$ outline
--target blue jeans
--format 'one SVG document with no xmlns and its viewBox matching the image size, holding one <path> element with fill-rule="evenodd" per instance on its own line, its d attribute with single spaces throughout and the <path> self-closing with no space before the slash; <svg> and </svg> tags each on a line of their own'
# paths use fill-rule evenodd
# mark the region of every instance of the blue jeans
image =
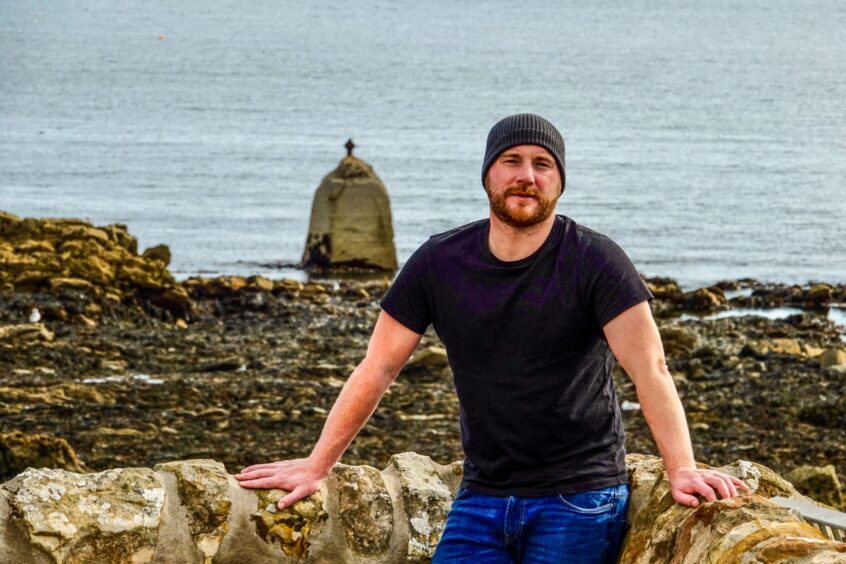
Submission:
<svg viewBox="0 0 846 564">
<path fill-rule="evenodd" d="M 465 488 L 459 489 L 447 518 L 444 531 L 433 558 L 432 563 L 470 562 L 474 564 L 503 563 L 598 563 L 616 562 L 627 527 L 626 518 L 629 496 L 628 486 L 624 484 L 599 490 L 541 498 L 517 497 L 495 497 L 474 493 Z"/>
</svg>

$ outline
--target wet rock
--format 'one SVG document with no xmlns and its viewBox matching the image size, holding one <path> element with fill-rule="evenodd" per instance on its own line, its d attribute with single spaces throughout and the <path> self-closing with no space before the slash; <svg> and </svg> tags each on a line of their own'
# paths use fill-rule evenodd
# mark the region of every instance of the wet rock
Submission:
<svg viewBox="0 0 846 564">
<path fill-rule="evenodd" d="M 828 428 L 846 428 L 846 410 L 843 409 L 842 399 L 840 398 L 833 400 L 823 397 L 822 401 L 817 401 L 800 409 L 798 417 L 800 421 L 819 427 Z"/>
<path fill-rule="evenodd" d="M 42 323 L 28 323 L 22 324 L 0 327 L 0 343 L 19 343 L 35 341 L 40 341 L 49 342 L 54 340 L 54 333 L 50 332 Z"/>
<path fill-rule="evenodd" d="M 839 366 L 846 365 L 846 351 L 840 348 L 831 348 L 822 352 L 819 356 L 820 367 L 827 368 L 833 366 Z"/>
<path fill-rule="evenodd" d="M 688 328 L 682 325 L 663 325 L 659 327 L 660 335 L 667 357 L 684 357 L 688 356 L 697 348 L 699 340 L 696 334 Z"/>
<path fill-rule="evenodd" d="M 687 311 L 703 313 L 709 313 L 721 310 L 727 308 L 728 302 L 722 289 L 716 286 L 705 288 L 701 288 L 694 291 L 685 293 L 676 300 L 677 306 L 681 309 Z"/>
<path fill-rule="evenodd" d="M 169 312 L 175 317 L 183 320 L 190 317 L 193 312 L 194 305 L 188 293 L 184 288 L 178 287 L 173 287 L 154 294 L 150 300 L 153 304 Z"/>
<path fill-rule="evenodd" d="M 142 253 L 142 257 L 149 260 L 155 260 L 161 262 L 165 267 L 169 266 L 172 257 L 169 247 L 166 245 L 162 244 L 147 249 Z"/>
<path fill-rule="evenodd" d="M 19 216 L 0 210 L 0 236 L 4 236 L 8 233 L 16 231 L 18 226 L 21 222 L 21 218 Z"/>
<path fill-rule="evenodd" d="M 274 292 L 291 294 L 292 295 L 297 293 L 305 287 L 302 283 L 295 280 L 286 279 L 282 279 L 274 282 Z"/>
<path fill-rule="evenodd" d="M 327 293 L 327 288 L 323 284 L 317 283 L 308 283 L 301 286 L 299 293 L 301 296 L 306 297 L 325 296 Z"/>
<path fill-rule="evenodd" d="M 237 371 L 246 366 L 246 360 L 240 357 L 235 356 L 200 364 L 193 368 L 193 371 L 206 373 L 211 372 L 224 372 Z"/>
<path fill-rule="evenodd" d="M 431 346 L 425 348 L 414 354 L 408 365 L 412 367 L 441 368 L 445 368 L 449 366 L 446 350 L 443 347 Z"/>
<path fill-rule="evenodd" d="M 122 225 L 98 227 L 76 219 L 32 219 L 17 220 L 7 213 L 2 220 L 0 231 L 0 287 L 9 286 L 18 290 L 38 292 L 48 289 L 55 291 L 81 291 L 95 295 L 105 293 L 119 296 L 142 291 L 143 300 L 153 296 L 168 304 L 174 301 L 173 294 L 182 291 L 166 268 L 170 258 L 169 250 L 163 245 L 148 249 L 142 257 L 137 255 L 137 242 Z M 179 303 L 180 312 L 185 309 L 185 303 Z"/>
<path fill-rule="evenodd" d="M 89 329 L 96 328 L 98 325 L 96 321 L 82 314 L 78 314 L 71 317 L 71 322 L 85 327 Z"/>
<path fill-rule="evenodd" d="M 272 292 L 274 288 L 274 282 L 262 276 L 253 276 L 247 279 L 247 288 L 258 290 L 265 292 Z"/>
<path fill-rule="evenodd" d="M 813 284 L 808 290 L 806 296 L 807 301 L 814 307 L 823 307 L 832 301 L 833 293 L 833 287 L 827 284 Z"/>
<path fill-rule="evenodd" d="M 94 284 L 86 280 L 79 278 L 67 278 L 58 277 L 50 279 L 50 287 L 54 290 L 70 290 L 93 291 L 95 288 Z"/>
<path fill-rule="evenodd" d="M 764 344 L 765 349 L 769 352 L 777 354 L 784 354 L 796 356 L 803 356 L 805 352 L 801 344 L 796 339 L 788 338 L 775 338 Z"/>
<path fill-rule="evenodd" d="M 842 489 L 834 465 L 819 467 L 804 465 L 794 469 L 785 475 L 785 479 L 791 482 L 797 490 L 817 501 L 839 509 L 844 509 L 844 498 Z"/>
<path fill-rule="evenodd" d="M 324 268 L 348 266 L 356 266 L 387 270 L 397 269 L 396 251 L 394 246 L 392 222 L 388 192 L 369 164 L 353 156 L 347 156 L 340 163 L 337 168 L 323 179 L 314 196 L 309 230 L 302 262 L 303 266 L 309 268 Z"/>
<path fill-rule="evenodd" d="M 55 468 L 79 472 L 83 471 L 83 466 L 73 449 L 65 439 L 45 434 L 28 434 L 18 431 L 14 431 L 10 433 L 0 433 L 0 481 L 6 480 L 22 472 L 28 467 L 41 468 Z"/>
<path fill-rule="evenodd" d="M 676 301 L 681 298 L 683 292 L 678 284 L 675 280 L 668 278 L 655 277 L 643 279 L 649 290 L 658 301 Z"/>
<path fill-rule="evenodd" d="M 238 295 L 248 284 L 246 278 L 238 276 L 223 276 L 212 279 L 207 279 L 200 277 L 194 277 L 190 278 L 184 283 L 184 287 L 196 298 L 225 298 Z"/>
<path fill-rule="evenodd" d="M 8 409 L 7 413 L 37 409 L 45 407 L 79 405 L 89 404 L 110 406 L 114 404 L 114 397 L 107 391 L 102 391 L 92 387 L 73 383 L 53 386 L 7 387 L 0 387 L 0 402 Z M 39 367 L 41 374 L 51 374 L 52 370 Z"/>
<path fill-rule="evenodd" d="M 72 239 L 85 241 L 90 240 L 104 246 L 109 243 L 109 235 L 103 230 L 77 221 L 65 222 L 61 222 L 65 224 L 54 231 L 51 229 L 54 225 L 58 226 L 60 222 L 55 222 L 47 219 L 43 224 L 43 230 L 46 234 L 52 232 L 58 234 L 63 240 Z"/>
</svg>

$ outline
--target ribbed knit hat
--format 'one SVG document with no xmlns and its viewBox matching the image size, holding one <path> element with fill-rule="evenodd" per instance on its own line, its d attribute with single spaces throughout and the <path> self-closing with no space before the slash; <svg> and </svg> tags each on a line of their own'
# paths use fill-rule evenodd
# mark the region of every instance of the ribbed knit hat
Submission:
<svg viewBox="0 0 846 564">
<path fill-rule="evenodd" d="M 501 153 L 510 148 L 520 145 L 537 145 L 545 148 L 554 158 L 559 168 L 563 190 L 566 183 L 565 176 L 565 144 L 560 132 L 549 121 L 535 114 L 524 113 L 510 116 L 502 119 L 492 127 L 488 135 L 481 177 L 483 187 L 488 170 Z"/>
</svg>

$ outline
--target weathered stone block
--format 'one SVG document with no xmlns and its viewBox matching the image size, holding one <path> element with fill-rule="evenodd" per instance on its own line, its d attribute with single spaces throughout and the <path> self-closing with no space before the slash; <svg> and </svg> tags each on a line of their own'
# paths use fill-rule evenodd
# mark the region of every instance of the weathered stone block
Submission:
<svg viewBox="0 0 846 564">
<path fill-rule="evenodd" d="M 210 563 L 217 553 L 222 539 L 229 530 L 228 519 L 232 504 L 230 499 L 228 477 L 223 464 L 212 460 L 188 460 L 159 464 L 154 467 L 155 471 L 172 473 L 177 479 L 177 492 L 182 505 L 186 510 L 189 522 L 189 531 L 205 563 Z"/>
<path fill-rule="evenodd" d="M 48 469 L 29 469 L 4 485 L 4 489 L 10 493 L 8 500 L 11 518 L 20 522 L 32 545 L 45 552 L 57 562 L 77 563 L 94 562 L 150 562 L 155 555 L 157 534 L 165 497 L 164 487 L 149 468 L 111 470 L 95 474 L 80 474 Z"/>
<path fill-rule="evenodd" d="M 388 550 L 393 534 L 394 508 L 381 473 L 377 469 L 367 466 L 356 466 L 336 465 L 332 472 L 330 486 L 338 492 L 338 513 L 345 532 L 346 545 L 355 552 L 364 555 L 375 555 L 383 553 Z"/>
<path fill-rule="evenodd" d="M 632 493 L 629 515 L 632 527 L 626 538 L 620 558 L 621 562 L 640 564 L 659 562 L 671 562 L 680 564 L 754 562 L 841 562 L 840 554 L 846 551 L 846 544 L 827 541 L 821 533 L 792 512 L 770 502 L 765 498 L 777 495 L 785 497 L 801 497 L 789 483 L 766 467 L 746 461 L 739 461 L 719 469 L 740 478 L 757 494 L 746 493 L 739 497 L 702 503 L 697 509 L 674 503 L 661 459 L 652 456 L 628 455 L 627 463 Z M 824 560 L 792 558 L 807 553 Z M 767 553 L 769 558 L 757 559 L 755 555 Z"/>
<path fill-rule="evenodd" d="M 156 473 L 146 469 L 126 469 L 86 475 L 56 470 L 28 470 L 0 488 L 0 563 L 93 562 L 313 562 L 386 564 L 407 561 L 429 561 L 442 532 L 447 511 L 461 478 L 461 463 L 442 466 L 414 453 L 397 454 L 381 473 L 372 468 L 337 465 L 319 492 L 280 512 L 275 504 L 285 493 L 280 490 L 242 490 L 220 464 L 206 459 L 159 464 Z M 620 561 L 630 563 L 672 562 L 677 564 L 755 562 L 846 562 L 846 543 L 831 542 L 789 510 L 776 506 L 764 497 L 774 495 L 804 499 L 791 485 L 765 467 L 742 460 L 720 469 L 742 478 L 756 492 L 690 508 L 673 502 L 660 458 L 630 454 L 627 461 L 632 493 L 629 519 L 633 522 Z"/>
<path fill-rule="evenodd" d="M 399 476 L 404 513 L 409 526 L 409 537 L 407 547 L 407 558 L 412 561 L 431 558 L 443 531 L 447 514 L 450 508 L 458 481 L 454 468 L 437 465 L 429 458 L 412 453 L 403 453 L 391 457 L 387 470 L 394 470 Z"/>
</svg>

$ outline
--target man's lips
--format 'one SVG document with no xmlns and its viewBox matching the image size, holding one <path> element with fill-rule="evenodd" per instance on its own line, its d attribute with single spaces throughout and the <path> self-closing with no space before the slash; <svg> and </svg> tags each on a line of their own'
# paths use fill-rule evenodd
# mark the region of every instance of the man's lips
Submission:
<svg viewBox="0 0 846 564">
<path fill-rule="evenodd" d="M 526 193 L 511 193 L 513 194 L 508 194 L 507 197 L 516 197 L 524 199 L 532 199 L 536 200 L 537 198 L 535 195 Z"/>
<path fill-rule="evenodd" d="M 515 196 L 524 198 L 528 198 L 537 199 L 538 195 L 535 191 L 531 190 L 527 190 L 524 188 L 513 187 L 505 191 L 507 192 L 505 194 L 506 197 Z"/>
</svg>

